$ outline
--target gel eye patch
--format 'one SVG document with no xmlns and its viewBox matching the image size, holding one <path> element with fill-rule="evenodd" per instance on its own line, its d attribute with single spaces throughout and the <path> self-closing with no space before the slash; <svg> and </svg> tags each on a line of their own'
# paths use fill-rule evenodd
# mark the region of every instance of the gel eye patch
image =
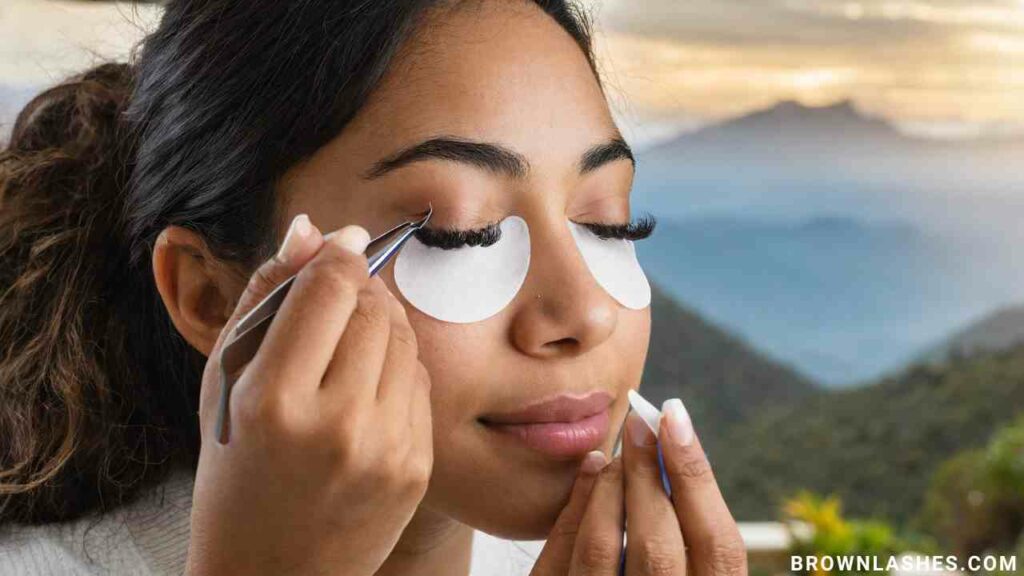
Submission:
<svg viewBox="0 0 1024 576">
<path fill-rule="evenodd" d="M 569 227 L 583 258 L 595 279 L 605 290 L 611 296 L 626 308 L 638 310 L 647 307 L 651 300 L 651 290 L 647 279 L 636 257 L 634 243 L 628 240 L 612 238 L 608 239 L 599 237 L 586 227 L 569 221 Z"/>
<path fill-rule="evenodd" d="M 442 321 L 454 323 L 468 323 L 482 321 L 498 313 L 512 302 L 525 280 L 529 269 L 531 250 L 528 226 L 522 218 L 511 215 L 499 224 L 500 238 L 490 246 L 464 246 L 450 249 L 428 246 L 413 236 L 397 257 L 394 266 L 394 281 L 406 300 L 422 313 Z M 631 309 L 642 309 L 650 304 L 651 292 L 649 284 L 637 260 L 632 241 L 621 239 L 603 239 L 584 226 L 567 221 L 571 234 L 584 260 L 598 284 L 621 305 Z"/>
<path fill-rule="evenodd" d="M 500 223 L 501 237 L 491 246 L 466 246 L 450 249 L 427 246 L 415 237 L 411 238 L 396 258 L 394 272 L 395 284 L 409 302 L 421 312 L 442 321 L 456 323 L 468 323 L 482 321 L 498 313 L 512 301 L 525 280 L 529 268 L 530 254 L 530 240 L 526 221 L 516 216 L 509 216 Z"/>
</svg>

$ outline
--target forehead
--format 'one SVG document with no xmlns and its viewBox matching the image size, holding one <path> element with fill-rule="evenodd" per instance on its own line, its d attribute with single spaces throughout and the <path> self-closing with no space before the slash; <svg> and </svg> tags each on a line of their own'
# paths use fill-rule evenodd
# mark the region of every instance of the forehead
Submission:
<svg viewBox="0 0 1024 576">
<path fill-rule="evenodd" d="M 491 0 L 438 9 L 428 13 L 408 42 L 404 45 L 367 105 L 348 128 L 348 133 L 365 135 L 366 153 L 378 156 L 392 152 L 394 148 L 443 133 L 501 143 L 528 157 L 532 164 L 543 158 L 550 162 L 577 162 L 582 151 L 616 133 L 605 98 L 583 52 L 568 33 L 531 2 Z"/>
</svg>

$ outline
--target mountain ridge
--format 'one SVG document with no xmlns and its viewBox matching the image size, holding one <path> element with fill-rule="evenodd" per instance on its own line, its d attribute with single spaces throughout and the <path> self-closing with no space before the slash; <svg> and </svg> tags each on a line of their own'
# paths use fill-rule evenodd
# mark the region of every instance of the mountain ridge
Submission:
<svg viewBox="0 0 1024 576">
<path fill-rule="evenodd" d="M 981 352 L 996 352 L 1024 344 L 1024 304 L 1016 304 L 998 308 L 956 330 L 952 335 L 943 338 L 936 344 L 928 348 L 920 357 L 920 362 L 941 363 L 948 361 L 950 357 L 972 355 Z"/>
<path fill-rule="evenodd" d="M 1024 145 L 1024 135 L 985 135 L 974 138 L 952 139 L 926 138 L 907 134 L 887 120 L 871 116 L 860 111 L 852 100 L 846 99 L 825 106 L 809 106 L 794 100 L 781 100 L 769 106 L 738 116 L 706 125 L 696 130 L 684 132 L 672 138 L 665 139 L 644 150 L 644 154 L 655 154 L 682 142 L 710 141 L 738 133 L 786 129 L 798 126 L 804 131 L 818 133 L 830 139 L 834 139 L 837 130 L 842 132 L 843 138 L 865 139 L 878 138 L 938 148 L 948 148 L 990 146 L 1000 147 Z"/>
<path fill-rule="evenodd" d="M 666 224 L 637 250 L 655 254 L 642 263 L 672 294 L 741 335 L 821 381 L 854 384 L 900 367 L 967 319 L 1013 299 L 1021 274 L 1005 244 L 1024 211 L 1024 172 L 1016 168 L 1024 154 L 1024 138 L 998 141 L 930 141 L 909 137 L 883 121 L 867 119 L 849 101 L 818 109 L 786 101 L 761 112 L 682 136 L 639 153 L 631 203 L 635 213 L 650 212 Z M 670 221 L 691 222 L 715 216 L 745 217 L 773 223 L 811 221 L 804 229 L 772 231 L 763 227 L 730 227 L 738 236 L 690 224 L 673 236 Z M 825 214 L 867 222 L 905 221 L 904 234 L 868 230 L 865 235 L 833 218 L 816 219 Z M 779 330 L 765 333 L 765 317 Z M 842 359 L 830 368 L 821 359 Z"/>
<path fill-rule="evenodd" d="M 762 412 L 749 421 L 733 428 L 714 453 L 716 474 L 733 515 L 742 520 L 764 520 L 777 518 L 779 502 L 801 489 L 841 496 L 846 511 L 853 517 L 880 517 L 906 525 L 920 511 L 931 474 L 949 457 L 965 449 L 983 446 L 997 428 L 1024 414 L 1024 346 L 957 359 L 941 366 L 919 364 L 863 388 L 828 392 L 782 408 Z"/>
<path fill-rule="evenodd" d="M 741 338 L 711 322 L 667 295 L 657 285 L 652 285 L 652 325 L 649 350 L 640 391 L 647 399 L 659 406 L 665 399 L 677 397 L 682 399 L 698 427 L 703 444 L 716 447 L 732 428 L 762 410 L 788 405 L 821 393 L 821 388 L 811 379 L 749 345 Z"/>
</svg>

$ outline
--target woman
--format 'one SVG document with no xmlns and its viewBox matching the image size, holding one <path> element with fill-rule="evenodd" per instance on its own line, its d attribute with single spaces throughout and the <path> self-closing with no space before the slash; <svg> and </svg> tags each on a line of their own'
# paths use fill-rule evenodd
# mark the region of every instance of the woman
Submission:
<svg viewBox="0 0 1024 576">
<path fill-rule="evenodd" d="M 667 401 L 659 432 L 673 497 L 661 488 L 654 435 L 628 407 L 625 392 L 638 388 L 649 335 L 649 308 L 627 309 L 598 283 L 574 242 L 571 221 L 608 235 L 639 240 L 651 225 L 628 220 L 634 161 L 613 122 L 593 64 L 587 25 L 577 11 L 560 1 L 399 2 L 172 0 L 133 65 L 102 65 L 39 96 L 21 113 L 2 161 L 2 249 L 0 463 L 3 533 L 0 569 L 17 573 L 360 574 L 467 574 L 474 529 L 508 539 L 548 539 L 532 574 L 617 574 L 625 516 L 629 518 L 626 574 L 746 574 L 744 549 L 680 401 Z M 370 236 L 429 207 L 434 215 L 421 240 L 453 247 L 497 242 L 496 224 L 515 216 L 529 228 L 529 272 L 513 299 L 485 319 L 454 323 L 412 300 L 392 267 L 369 279 L 363 251 Z M 241 372 L 231 394 L 229 433 L 224 443 L 214 434 L 220 347 L 240 316 L 292 274 L 298 277 L 255 357 Z M 562 414 L 587 407 L 600 413 L 587 433 L 566 424 L 572 438 L 532 442 L 512 432 L 515 411 L 558 395 Z M 152 497 L 192 485 L 191 509 Z M 80 546 L 91 528 L 105 534 L 99 550 Z M 624 418 L 623 455 L 607 459 Z"/>
</svg>

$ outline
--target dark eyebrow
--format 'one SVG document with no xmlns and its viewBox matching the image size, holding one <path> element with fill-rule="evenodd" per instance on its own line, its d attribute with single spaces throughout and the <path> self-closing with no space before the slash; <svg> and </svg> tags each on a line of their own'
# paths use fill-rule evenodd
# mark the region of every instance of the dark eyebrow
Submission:
<svg viewBox="0 0 1024 576">
<path fill-rule="evenodd" d="M 443 159 L 467 164 L 516 178 L 523 178 L 528 172 L 529 164 L 520 154 L 501 146 L 488 143 L 472 141 L 451 137 L 438 137 L 424 141 L 393 154 L 375 163 L 363 177 L 367 179 L 377 178 L 400 167 L 419 161 L 430 159 Z"/>
<path fill-rule="evenodd" d="M 580 162 L 580 166 L 579 170 L 581 174 L 590 172 L 610 162 L 621 159 L 628 159 L 633 165 L 635 170 L 635 159 L 631 149 L 628 145 L 620 136 L 605 143 L 600 144 L 593 147 L 584 154 Z"/>
<path fill-rule="evenodd" d="M 417 162 L 432 159 L 442 159 L 471 165 L 515 178 L 524 178 L 529 171 L 529 163 L 521 154 L 500 145 L 463 139 L 455 137 L 444 136 L 432 138 L 401 150 L 378 161 L 364 174 L 364 179 L 375 179 L 401 167 Z M 609 141 L 592 147 L 581 158 L 579 165 L 580 175 L 593 171 L 607 163 L 620 159 L 628 159 L 635 167 L 635 160 L 631 148 L 620 136 Z"/>
</svg>

